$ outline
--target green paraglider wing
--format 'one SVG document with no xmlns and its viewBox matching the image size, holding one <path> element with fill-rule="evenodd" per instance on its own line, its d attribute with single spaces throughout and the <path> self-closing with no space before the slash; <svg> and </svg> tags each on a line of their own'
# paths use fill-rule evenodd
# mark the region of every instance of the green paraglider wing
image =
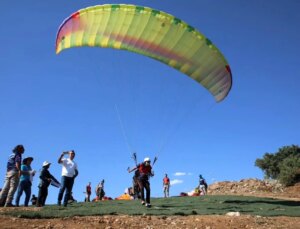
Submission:
<svg viewBox="0 0 300 229">
<path fill-rule="evenodd" d="M 202 34 L 194 28 L 181 20 L 169 14 L 146 7 L 122 4 L 114 5 L 107 4 L 95 6 L 80 10 L 73 14 L 63 22 L 58 31 L 56 42 L 56 54 L 67 48 L 84 46 L 99 47 L 106 47 L 131 51 L 147 56 L 162 62 L 178 70 L 192 78 L 208 89 L 217 101 L 222 101 L 230 91 L 232 83 L 232 78 L 230 68 L 224 57 L 216 47 Z"/>
</svg>

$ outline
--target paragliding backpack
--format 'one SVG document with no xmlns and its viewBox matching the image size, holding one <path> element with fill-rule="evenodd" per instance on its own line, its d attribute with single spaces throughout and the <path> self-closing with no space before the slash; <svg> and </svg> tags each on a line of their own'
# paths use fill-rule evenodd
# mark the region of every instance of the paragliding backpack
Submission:
<svg viewBox="0 0 300 229">
<path fill-rule="evenodd" d="M 137 177 L 135 178 L 139 177 L 140 173 L 141 172 L 137 169 L 136 171 L 135 169 L 134 177 Z"/>
<path fill-rule="evenodd" d="M 199 183 L 201 184 L 199 185 L 205 185 L 206 183 L 204 179 L 200 179 Z"/>
</svg>

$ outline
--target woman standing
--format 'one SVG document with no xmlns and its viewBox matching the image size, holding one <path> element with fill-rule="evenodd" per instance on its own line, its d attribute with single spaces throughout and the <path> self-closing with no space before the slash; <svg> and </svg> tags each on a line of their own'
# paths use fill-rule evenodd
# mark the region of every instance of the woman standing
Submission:
<svg viewBox="0 0 300 229">
<path fill-rule="evenodd" d="M 5 182 L 2 190 L 0 196 L 0 206 L 11 207 L 13 207 L 12 200 L 19 183 L 19 178 L 21 171 L 22 154 L 23 154 L 25 150 L 23 145 L 17 145 L 13 150 L 13 152 L 9 157 L 7 164 L 7 170 L 5 178 Z"/>
<path fill-rule="evenodd" d="M 31 165 L 31 161 L 32 163 L 33 159 L 32 157 L 28 157 L 23 160 L 23 161 L 20 172 L 21 173 L 20 180 L 17 193 L 16 201 L 16 205 L 18 208 L 19 204 L 20 198 L 22 195 L 24 190 L 26 196 L 25 197 L 24 206 L 27 207 L 30 199 L 31 193 L 32 180 L 34 175 L 35 175 L 35 170 L 32 170 Z"/>
</svg>

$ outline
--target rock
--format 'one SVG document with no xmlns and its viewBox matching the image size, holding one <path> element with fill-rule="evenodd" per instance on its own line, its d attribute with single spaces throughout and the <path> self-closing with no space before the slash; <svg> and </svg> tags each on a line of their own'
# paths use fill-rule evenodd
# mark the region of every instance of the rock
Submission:
<svg viewBox="0 0 300 229">
<path fill-rule="evenodd" d="M 229 212 L 225 214 L 228 216 L 240 216 L 241 215 L 240 212 Z"/>
</svg>

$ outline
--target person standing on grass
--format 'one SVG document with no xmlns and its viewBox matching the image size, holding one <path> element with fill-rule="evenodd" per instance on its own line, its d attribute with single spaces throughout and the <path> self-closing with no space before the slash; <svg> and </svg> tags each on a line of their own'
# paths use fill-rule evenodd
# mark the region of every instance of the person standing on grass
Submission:
<svg viewBox="0 0 300 229">
<path fill-rule="evenodd" d="M 91 183 L 90 181 L 86 187 L 86 195 L 85 202 L 90 202 L 91 190 Z"/>
<path fill-rule="evenodd" d="M 165 174 L 165 177 L 163 179 L 163 187 L 164 195 L 165 199 L 167 197 L 169 197 L 170 180 L 171 179 L 169 179 L 167 174 Z"/>
<path fill-rule="evenodd" d="M 37 207 L 40 207 L 45 206 L 46 201 L 48 194 L 48 188 L 51 183 L 51 182 L 55 181 L 58 185 L 59 183 L 55 177 L 49 172 L 49 168 L 51 164 L 47 161 L 44 161 L 43 164 L 41 172 L 39 178 L 40 178 L 40 182 L 38 186 L 39 188 L 38 196 L 36 204 Z"/>
<path fill-rule="evenodd" d="M 206 181 L 202 175 L 199 175 L 199 190 L 200 190 L 202 195 L 206 195 L 207 193 L 207 186 L 208 186 L 206 182 Z"/>
<path fill-rule="evenodd" d="M 62 164 L 62 172 L 61 185 L 58 196 L 58 201 L 57 203 L 59 207 L 63 198 L 64 193 L 66 190 L 63 203 L 64 207 L 66 207 L 70 198 L 70 196 L 72 192 L 74 181 L 78 174 L 78 168 L 76 163 L 74 160 L 75 154 L 75 150 L 70 150 L 72 151 L 63 152 L 59 158 L 58 161 L 59 164 Z M 64 158 L 64 154 L 69 156 L 68 158 Z"/>
<path fill-rule="evenodd" d="M 32 157 L 28 157 L 24 159 L 22 164 L 21 167 L 21 173 L 20 180 L 17 193 L 16 202 L 16 207 L 20 207 L 19 206 L 20 199 L 24 191 L 26 196 L 25 197 L 24 206 L 27 207 L 30 200 L 31 192 L 32 181 L 33 177 L 35 174 L 35 170 L 32 170 L 31 165 L 31 161 L 32 163 L 33 159 Z"/>
<path fill-rule="evenodd" d="M 19 178 L 21 174 L 21 169 L 22 155 L 25 151 L 24 146 L 22 145 L 17 145 L 13 150 L 13 152 L 9 157 L 7 164 L 7 169 L 5 178 L 5 182 L 0 195 L 0 206 L 11 207 L 15 206 L 12 204 L 13 198 L 19 183 Z"/>
<path fill-rule="evenodd" d="M 98 200 L 102 200 L 105 195 L 104 186 L 104 181 L 105 183 L 104 179 L 97 185 L 96 190 L 96 195 Z"/>
</svg>

